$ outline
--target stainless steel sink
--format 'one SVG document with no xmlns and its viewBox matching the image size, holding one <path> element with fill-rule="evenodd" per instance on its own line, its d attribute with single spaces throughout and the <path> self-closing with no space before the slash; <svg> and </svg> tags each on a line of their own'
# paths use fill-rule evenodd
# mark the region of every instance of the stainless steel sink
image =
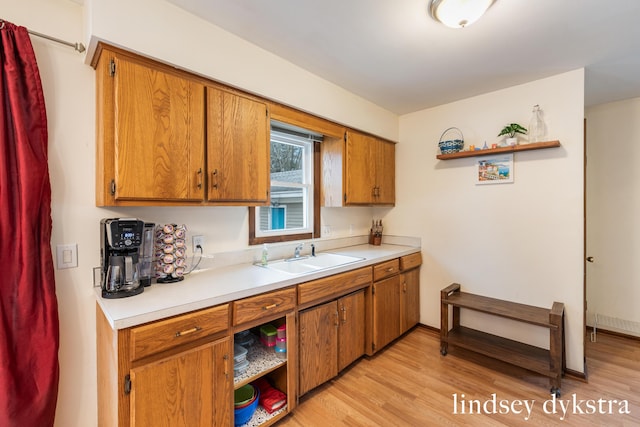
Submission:
<svg viewBox="0 0 640 427">
<path fill-rule="evenodd" d="M 310 273 L 321 270 L 337 267 L 362 260 L 363 258 L 324 252 L 312 257 L 306 257 L 294 258 L 269 262 L 264 268 L 282 272 L 294 275 L 298 275 Z"/>
</svg>

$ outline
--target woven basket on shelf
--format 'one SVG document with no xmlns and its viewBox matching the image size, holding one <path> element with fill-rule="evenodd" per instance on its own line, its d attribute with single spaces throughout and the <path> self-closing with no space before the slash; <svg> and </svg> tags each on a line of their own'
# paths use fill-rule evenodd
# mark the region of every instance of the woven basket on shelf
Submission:
<svg viewBox="0 0 640 427">
<path fill-rule="evenodd" d="M 450 127 L 443 132 L 441 136 L 438 144 L 441 154 L 449 154 L 456 153 L 462 150 L 464 146 L 464 138 L 462 133 L 459 128 L 454 127 Z M 443 139 L 449 133 L 450 135 L 449 139 Z"/>
</svg>

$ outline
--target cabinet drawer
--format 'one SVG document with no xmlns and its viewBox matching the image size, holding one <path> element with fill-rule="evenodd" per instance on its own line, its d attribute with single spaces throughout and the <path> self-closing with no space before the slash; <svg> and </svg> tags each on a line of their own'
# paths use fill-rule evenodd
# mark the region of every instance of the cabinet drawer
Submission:
<svg viewBox="0 0 640 427">
<path fill-rule="evenodd" d="M 376 281 L 381 280 L 385 278 L 398 273 L 399 271 L 399 259 L 396 259 L 378 264 L 373 267 L 373 280 Z"/>
<path fill-rule="evenodd" d="M 211 308 L 132 328 L 130 335 L 131 361 L 136 360 L 174 347 L 179 346 L 228 329 L 229 323 L 229 303 Z"/>
<path fill-rule="evenodd" d="M 404 271 L 420 266 L 422 263 L 422 259 L 421 252 L 411 254 L 400 258 L 400 270 Z"/>
<path fill-rule="evenodd" d="M 324 300 L 328 297 L 335 297 L 343 295 L 350 291 L 370 284 L 372 280 L 372 268 L 366 267 L 317 280 L 298 285 L 298 303 L 302 305 L 314 301 Z"/>
<path fill-rule="evenodd" d="M 239 300 L 233 303 L 233 322 L 234 326 L 264 317 L 272 314 L 281 313 L 293 310 L 295 308 L 296 292 L 296 287 L 289 288 Z"/>
</svg>

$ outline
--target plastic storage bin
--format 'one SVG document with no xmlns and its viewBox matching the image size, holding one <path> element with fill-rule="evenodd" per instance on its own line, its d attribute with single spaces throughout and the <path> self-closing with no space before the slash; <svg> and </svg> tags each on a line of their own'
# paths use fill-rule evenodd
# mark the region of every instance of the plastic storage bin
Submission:
<svg viewBox="0 0 640 427">
<path fill-rule="evenodd" d="M 247 353 L 247 349 L 242 346 L 238 344 L 234 344 L 234 362 L 237 363 L 243 362 L 246 358 Z"/>
<path fill-rule="evenodd" d="M 234 343 L 242 346 L 246 348 L 251 346 L 254 342 L 255 341 L 255 337 L 249 330 L 245 330 L 234 335 Z"/>
<path fill-rule="evenodd" d="M 286 338 L 276 338 L 276 342 L 275 351 L 277 357 L 281 359 L 285 359 L 287 358 L 286 354 L 287 348 L 286 350 L 287 342 Z"/>
<path fill-rule="evenodd" d="M 234 426 L 240 426 L 247 423 L 251 419 L 257 408 L 259 402 L 260 396 L 260 392 L 259 388 L 255 387 L 255 394 L 254 399 L 252 403 L 246 406 L 239 408 L 234 408 Z"/>
<path fill-rule="evenodd" d="M 276 344 L 276 338 L 277 330 L 272 324 L 267 324 L 260 327 L 260 339 L 263 344 L 268 347 L 274 347 Z"/>
<path fill-rule="evenodd" d="M 241 362 L 234 363 L 234 377 L 240 376 L 246 372 L 250 364 L 248 360 L 245 360 Z"/>
</svg>

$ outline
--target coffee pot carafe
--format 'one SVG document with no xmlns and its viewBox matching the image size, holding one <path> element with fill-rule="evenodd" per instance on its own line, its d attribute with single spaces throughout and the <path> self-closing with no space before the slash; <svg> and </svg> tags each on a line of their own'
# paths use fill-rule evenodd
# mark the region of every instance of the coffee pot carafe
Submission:
<svg viewBox="0 0 640 427">
<path fill-rule="evenodd" d="M 103 298 L 121 298 L 136 295 L 143 292 L 144 288 L 140 282 L 140 247 L 143 240 L 144 222 L 134 218 L 112 218 L 110 219 L 102 219 L 100 223 L 101 245 L 102 291 Z"/>
</svg>

